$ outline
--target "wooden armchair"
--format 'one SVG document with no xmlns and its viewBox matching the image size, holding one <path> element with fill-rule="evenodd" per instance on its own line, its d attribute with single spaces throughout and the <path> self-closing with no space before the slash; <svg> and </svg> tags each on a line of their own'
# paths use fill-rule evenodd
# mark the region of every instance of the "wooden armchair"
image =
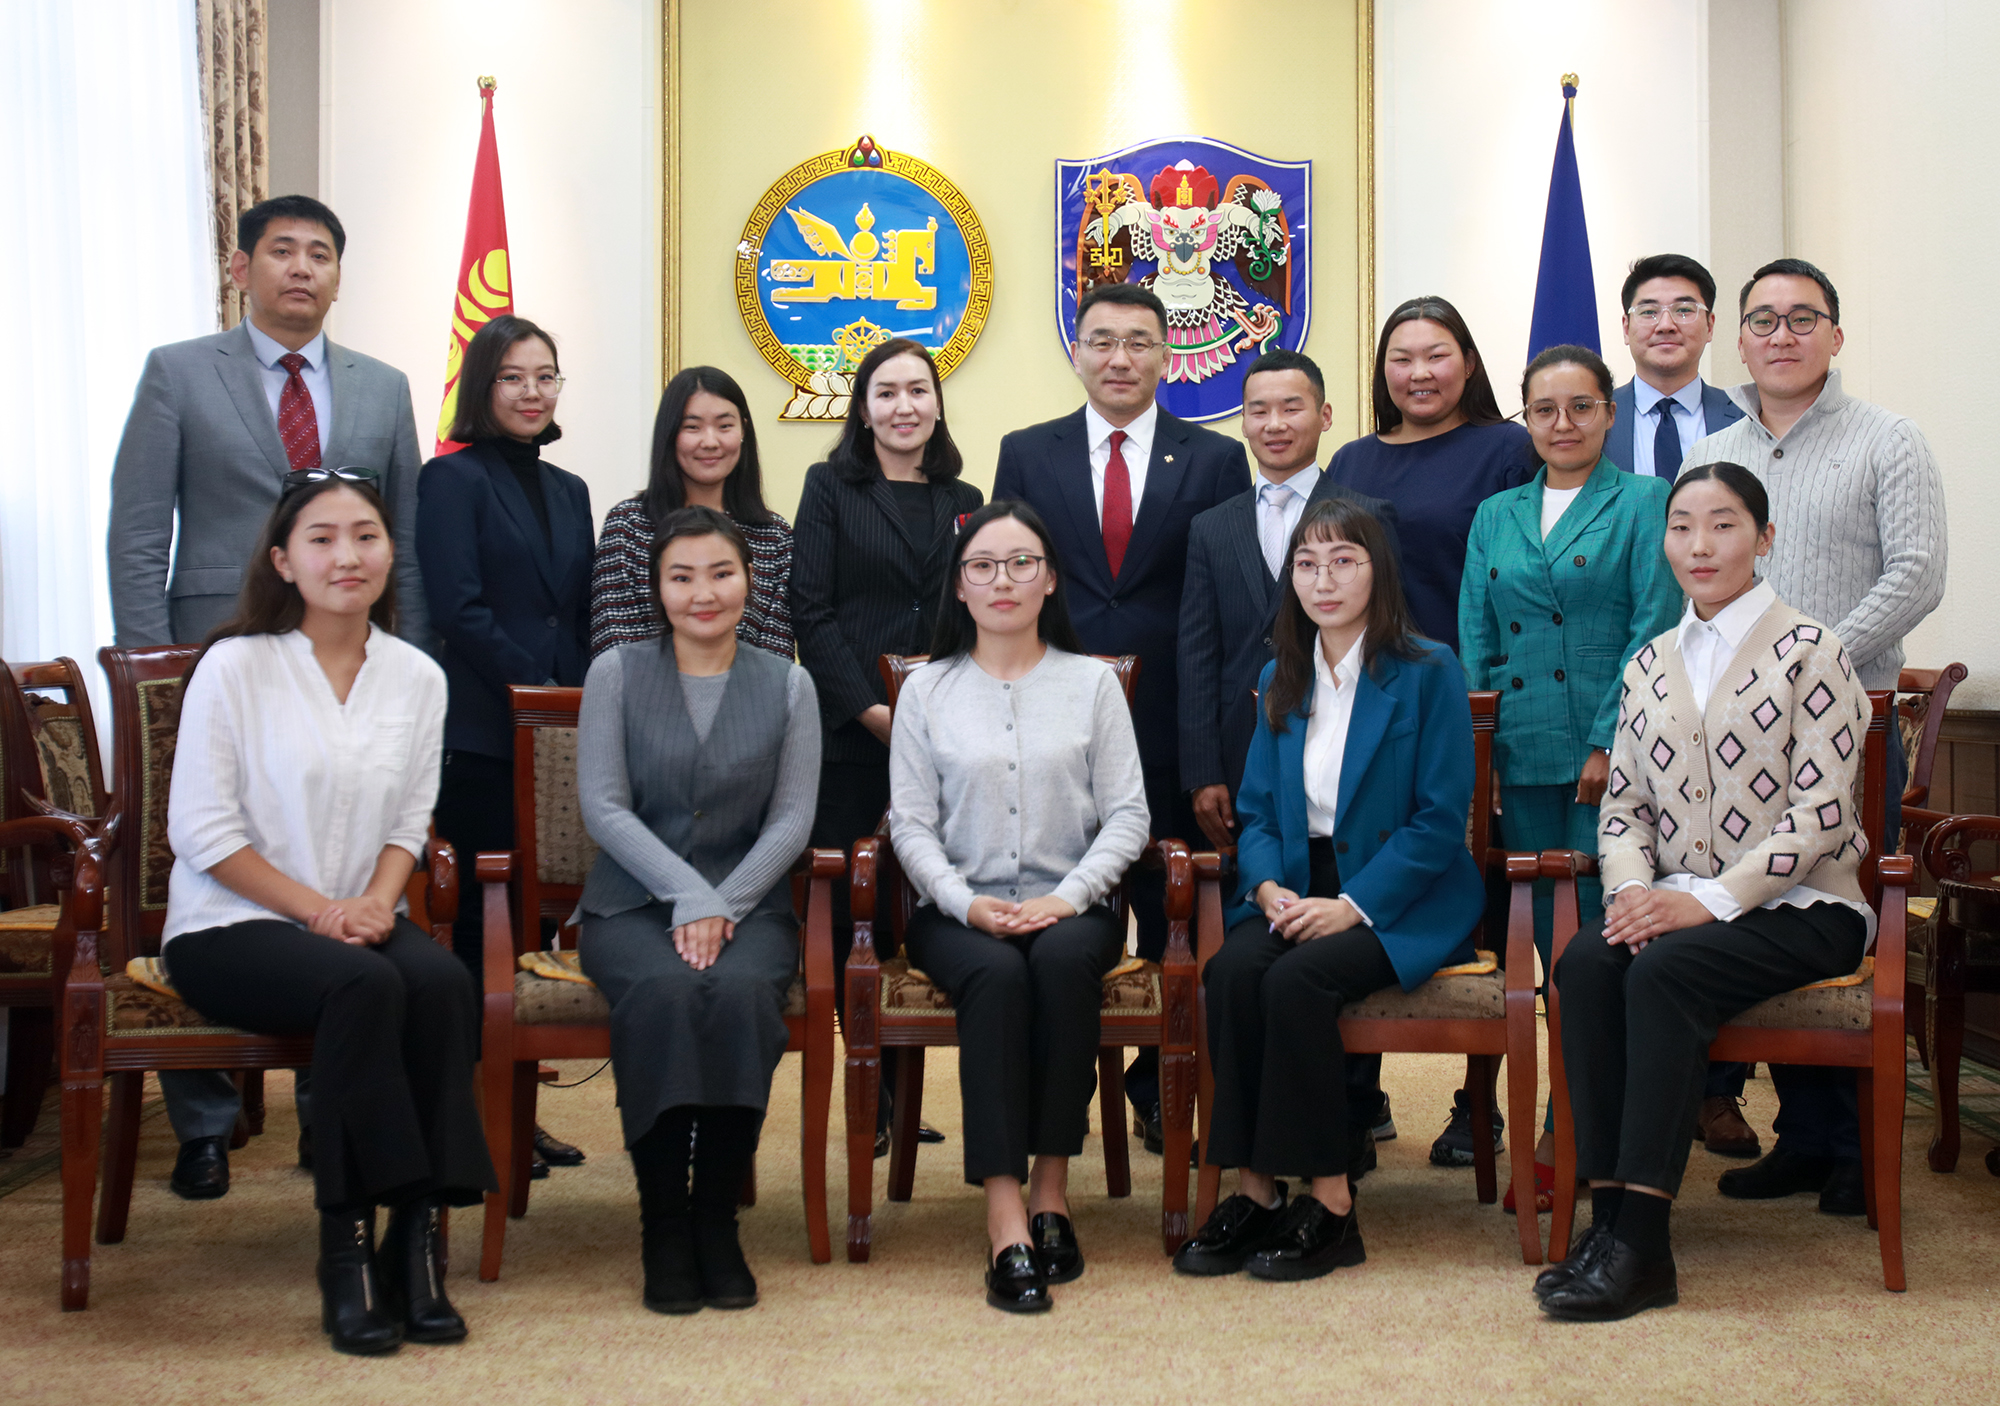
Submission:
<svg viewBox="0 0 2000 1406">
<path fill-rule="evenodd" d="M 917 897 L 900 872 L 886 826 L 853 847 L 850 895 L 855 934 L 846 972 L 846 1118 L 849 1172 L 848 1259 L 857 1263 L 869 1260 L 872 1240 L 874 1146 L 882 1049 L 898 1048 L 888 1196 L 902 1203 L 911 1199 L 921 1113 L 925 1048 L 957 1045 L 955 1014 L 948 996 L 901 955 L 902 940 Z M 1160 1050 L 1164 1169 L 1162 1240 L 1169 1255 L 1187 1238 L 1187 1172 L 1192 1134 L 1195 1016 L 1194 967 L 1186 933 L 1194 895 L 1187 846 L 1172 839 L 1153 842 L 1108 902 L 1122 925 L 1127 911 L 1126 887 L 1139 867 L 1166 867 L 1168 944 L 1160 964 L 1127 959 L 1104 978 L 1099 1091 L 1108 1195 L 1130 1195 L 1129 1154 L 1123 1110 L 1124 1048 L 1154 1046 Z M 927 656 L 883 656 L 879 662 L 892 712 L 906 678 Z M 1103 661 L 1113 665 L 1129 705 L 1140 661 L 1130 655 Z M 894 954 L 878 961 L 875 939 L 878 922 L 885 925 Z"/>
<path fill-rule="evenodd" d="M 1981 891 L 2000 878 L 1999 873 L 1976 866 L 1971 846 L 2000 842 L 2000 816 L 1956 815 L 1930 828 L 1920 852 L 1924 869 L 1934 881 L 1943 881 L 1934 913 L 1927 915 L 1925 966 L 1921 979 L 1915 974 L 1917 919 L 1912 915 L 1910 972 L 1905 987 L 1915 987 L 1922 1019 L 1912 1025 L 1921 1046 L 1926 1046 L 1939 1127 L 1926 1154 L 1933 1172 L 1954 1172 L 1961 1148 L 1958 1089 L 1960 1060 L 1964 1042 L 1966 994 L 2000 994 L 2000 970 L 1994 966 L 1991 944 L 1997 894 Z M 1988 1168 L 2000 1172 L 2000 1150 L 1988 1152 Z"/>
<path fill-rule="evenodd" d="M 499 1277 L 507 1219 L 526 1214 L 541 1060 L 610 1058 L 609 1003 L 576 965 L 573 952 L 542 953 L 543 918 L 565 923 L 575 910 L 598 850 L 583 826 L 578 795 L 576 732 L 582 689 L 514 685 L 516 851 L 479 854 L 475 866 L 484 897 L 483 1097 L 485 1129 L 501 1189 L 486 1196 L 480 1279 Z M 826 1147 L 833 1062 L 832 884 L 846 868 L 838 850 L 807 850 L 792 873 L 794 911 L 802 914 L 802 972 L 793 981 L 784 1016 L 791 1038 L 786 1050 L 803 1052 L 802 1176 L 811 1258 L 816 1264 L 831 1261 L 826 1194 Z"/>
<path fill-rule="evenodd" d="M 1343 1044 L 1349 1053 L 1464 1053 L 1467 1058 L 1466 1090 L 1471 1104 L 1476 1197 L 1490 1205 L 1497 1195 L 1491 1097 L 1496 1064 L 1506 1058 L 1508 1114 L 1515 1130 L 1509 1157 L 1523 1263 L 1540 1264 L 1542 1249 L 1535 1199 L 1533 1160 L 1537 1067 L 1532 887 L 1540 872 L 1539 857 L 1491 848 L 1493 786 L 1492 747 L 1499 693 L 1481 690 L 1470 694 L 1476 785 L 1468 819 L 1467 844 L 1484 875 L 1507 882 L 1510 892 L 1504 931 L 1485 927 L 1475 937 L 1485 970 L 1446 969 L 1409 994 L 1392 987 L 1345 1007 L 1339 1020 Z M 1202 967 L 1220 950 L 1224 937 L 1221 855 L 1197 854 L 1199 960 Z M 1214 1085 L 1207 1050 L 1204 1000 L 1200 1063 L 1200 1095 L 1204 1138 L 1212 1116 Z M 1218 1200 L 1222 1168 L 1202 1165 L 1196 1219 L 1204 1221 Z M 1492 957 L 1501 950 L 1507 955 L 1503 968 Z"/>
<path fill-rule="evenodd" d="M 1906 1288 L 1900 1222 L 1900 1173 L 1906 1085 L 1905 984 L 1906 897 L 1915 863 L 1906 855 L 1886 855 L 1861 865 L 1861 887 L 1879 918 L 1873 954 L 1845 986 L 1816 983 L 1756 1005 L 1722 1027 L 1708 1054 L 1711 1060 L 1840 1066 L 1857 1069 L 1861 1142 L 1868 1224 L 1878 1232 L 1885 1287 L 1896 1292 Z M 1552 1089 L 1556 1116 L 1556 1185 L 1550 1247 L 1552 1260 L 1566 1256 L 1574 1220 L 1576 1169 L 1574 1126 L 1561 1049 L 1561 1002 L 1553 980 L 1547 994 Z M 1872 715 L 1865 741 L 1861 785 L 1863 826 L 1871 841 L 1881 834 L 1891 693 L 1871 692 Z M 1596 859 L 1570 851 L 1547 851 L 1543 857 L 1544 873 L 1557 879 L 1552 970 L 1579 928 L 1575 876 L 1595 872 Z"/>
<path fill-rule="evenodd" d="M 158 957 L 173 856 L 167 835 L 167 811 L 183 681 L 197 646 L 100 651 L 110 683 L 116 742 L 112 799 L 105 821 L 88 829 L 73 817 L 52 817 L 40 823 L 66 827 L 76 852 L 56 946 L 74 950 L 64 965 L 58 1035 L 62 1074 L 63 1308 L 87 1307 L 90 1269 L 90 1219 L 102 1159 L 103 1176 L 97 1242 L 119 1243 L 126 1233 L 137 1148 L 143 1079 L 146 1070 L 223 1068 L 258 1071 L 311 1065 L 312 1038 L 257 1035 L 212 1024 L 177 996 L 148 958 Z M 433 839 L 427 847 L 427 904 L 434 938 L 447 945 L 457 902 L 457 869 L 450 847 Z M 104 1115 L 103 1085 L 111 1082 L 110 1118 Z M 114 911 L 105 913 L 104 882 L 108 877 Z"/>
<path fill-rule="evenodd" d="M 54 1062 L 54 1013 L 60 982 L 53 946 L 59 916 L 50 864 L 59 862 L 63 844 L 45 830 L 27 851 L 0 850 L 0 887 L 7 911 L 0 912 L 0 1006 L 9 1009 L 6 1093 L 0 1100 L 0 1149 L 20 1146 L 34 1127 Z M 89 821 L 104 815 L 106 800 L 94 722 L 80 668 L 65 657 L 57 661 L 0 667 L 0 818 L 17 819 L 39 814 L 47 807 Z"/>
</svg>

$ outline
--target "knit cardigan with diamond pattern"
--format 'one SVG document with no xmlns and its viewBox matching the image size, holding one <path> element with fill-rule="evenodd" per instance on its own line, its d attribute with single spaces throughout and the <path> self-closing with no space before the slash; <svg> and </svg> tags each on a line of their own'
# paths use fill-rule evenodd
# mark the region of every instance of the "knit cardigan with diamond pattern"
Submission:
<svg viewBox="0 0 2000 1406">
<path fill-rule="evenodd" d="M 1801 885 L 1863 903 L 1857 868 L 1867 848 L 1853 800 L 1871 708 L 1865 690 L 1834 633 L 1780 600 L 1768 609 L 1718 676 L 1705 711 L 1697 709 L 1675 629 L 1661 635 L 1639 651 L 1626 667 L 1609 780 L 1600 809 L 1600 865 L 1605 890 L 1674 873 L 1717 878 L 1748 912 Z"/>
</svg>

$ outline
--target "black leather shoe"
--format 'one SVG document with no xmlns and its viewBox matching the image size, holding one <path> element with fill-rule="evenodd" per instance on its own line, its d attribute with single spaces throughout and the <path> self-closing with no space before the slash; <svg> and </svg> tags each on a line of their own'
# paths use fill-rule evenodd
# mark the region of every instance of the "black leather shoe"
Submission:
<svg viewBox="0 0 2000 1406">
<path fill-rule="evenodd" d="M 1070 1219 L 1061 1213 L 1043 1212 L 1033 1216 L 1030 1221 L 1031 1237 L 1037 1261 L 1047 1284 L 1052 1285 L 1071 1282 L 1081 1277 L 1084 1270 L 1084 1261 Z"/>
<path fill-rule="evenodd" d="M 1253 1278 L 1289 1282 L 1318 1278 L 1338 1268 L 1357 1266 L 1365 1261 L 1365 1250 L 1358 1227 L 1358 1208 L 1353 1206 L 1345 1216 L 1337 1216 L 1310 1194 L 1303 1194 L 1291 1203 L 1269 1242 L 1248 1258 L 1247 1267 Z"/>
<path fill-rule="evenodd" d="M 1543 1299 L 1574 1281 L 1579 1275 L 1587 1271 L 1606 1247 L 1611 1237 L 1609 1230 L 1602 1230 L 1594 1221 L 1572 1246 L 1566 1258 L 1540 1272 L 1534 1281 L 1533 1292 L 1538 1299 Z"/>
<path fill-rule="evenodd" d="M 1772 1199 L 1805 1192 L 1819 1193 L 1825 1188 L 1835 1167 L 1835 1158 L 1804 1155 L 1780 1147 L 1750 1166 L 1732 1169 L 1720 1175 L 1717 1185 L 1721 1195 L 1735 1199 Z"/>
<path fill-rule="evenodd" d="M 189 1140 L 181 1144 L 170 1182 L 171 1189 L 183 1199 L 194 1200 L 217 1199 L 229 1191 L 229 1170 L 227 1156 L 227 1138 L 204 1137 Z"/>
<path fill-rule="evenodd" d="M 1164 1143 L 1161 1105 L 1156 1102 L 1143 1111 L 1135 1111 L 1134 1133 L 1141 1138 L 1145 1150 L 1156 1155 L 1163 1155 Z"/>
<path fill-rule="evenodd" d="M 442 1204 L 437 1197 L 425 1197 L 393 1209 L 378 1256 L 393 1312 L 400 1313 L 405 1341 L 439 1343 L 462 1341 L 467 1335 L 467 1325 L 445 1296 L 443 1263 Z"/>
<path fill-rule="evenodd" d="M 535 1153 L 549 1166 L 570 1166 L 581 1165 L 585 1160 L 585 1154 L 578 1148 L 553 1137 L 537 1124 L 533 1140 Z"/>
<path fill-rule="evenodd" d="M 1843 1216 L 1858 1216 L 1866 1213 L 1865 1186 L 1862 1164 L 1859 1159 L 1836 1159 L 1820 1194 L 1819 1209 L 1822 1213 Z"/>
<path fill-rule="evenodd" d="M 1053 1299 L 1033 1247 L 1024 1242 L 1007 1247 L 995 1256 L 986 1273 L 986 1300 L 990 1306 L 1012 1313 L 1034 1313 L 1048 1311 L 1053 1305 Z"/>
<path fill-rule="evenodd" d="M 891 1146 L 890 1132 L 886 1128 L 876 1132 L 873 1155 L 877 1159 L 884 1158 L 889 1154 Z"/>
<path fill-rule="evenodd" d="M 1542 1300 L 1541 1308 L 1549 1317 L 1569 1321 L 1617 1321 L 1652 1308 L 1678 1303 L 1677 1274 L 1671 1255 L 1651 1263 L 1643 1262 L 1636 1251 L 1612 1235 L 1587 1269 Z"/>
<path fill-rule="evenodd" d="M 702 1299 L 706 1306 L 717 1309 L 746 1309 L 758 1303 L 757 1284 L 741 1251 L 737 1223 L 733 1215 L 725 1219 L 695 1219 L 693 1227 L 693 1240 L 700 1276 Z"/>
<path fill-rule="evenodd" d="M 1283 1181 L 1277 1182 L 1278 1207 L 1266 1208 L 1242 1193 L 1223 1199 L 1204 1224 L 1176 1253 L 1172 1264 L 1177 1272 L 1195 1276 L 1218 1276 L 1238 1273 L 1252 1254 L 1265 1246 L 1285 1216 L 1287 1187 Z"/>
<path fill-rule="evenodd" d="M 946 1135 L 925 1123 L 920 1122 L 917 1137 L 918 1143 L 932 1145 L 941 1144 L 946 1141 Z"/>
<path fill-rule="evenodd" d="M 1347 1174 L 1351 1183 L 1358 1182 L 1366 1173 L 1375 1169 L 1379 1163 L 1375 1138 L 1371 1127 L 1365 1127 L 1350 1129 L 1348 1147 L 1348 1161 Z"/>
<path fill-rule="evenodd" d="M 551 1174 L 549 1164 L 543 1159 L 539 1153 L 532 1153 L 529 1174 L 531 1180 L 544 1180 Z"/>
<path fill-rule="evenodd" d="M 355 1355 L 377 1355 L 397 1351 L 403 1339 L 403 1326 L 391 1309 L 377 1271 L 373 1240 L 374 1213 L 372 1207 L 365 1213 L 322 1213 L 320 1217 L 320 1255 L 316 1272 L 322 1296 L 322 1331 L 330 1335 L 336 1351 Z"/>
</svg>

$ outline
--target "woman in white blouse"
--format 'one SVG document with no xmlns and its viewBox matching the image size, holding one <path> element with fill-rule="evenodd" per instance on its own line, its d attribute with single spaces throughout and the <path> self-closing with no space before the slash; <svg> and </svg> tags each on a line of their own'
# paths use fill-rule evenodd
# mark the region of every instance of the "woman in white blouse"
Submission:
<svg viewBox="0 0 2000 1406">
<path fill-rule="evenodd" d="M 1122 956 L 1124 933 L 1104 901 L 1145 846 L 1150 825 L 1135 735 L 1122 690 L 1109 666 L 1084 654 L 1069 619 L 1054 549 L 1032 508 L 1004 500 L 971 515 L 961 532 L 943 594 L 931 661 L 910 675 L 894 713 L 890 761 L 892 839 L 898 861 L 920 899 L 904 938 L 909 959 L 952 996 L 959 1038 L 966 1181 L 985 1188 L 991 1253 L 986 1278 L 988 1303 L 1014 1313 L 1051 1308 L 1049 1284 L 1073 1281 L 1084 1270 L 1065 1199 L 1069 1158 L 1082 1150 L 1099 1046 L 1102 977 Z"/>
<path fill-rule="evenodd" d="M 263 1034 L 314 1037 L 312 1123 L 324 1327 L 337 1351 L 374 1355 L 411 1341 L 458 1341 L 467 1331 L 442 1289 L 441 1208 L 475 1204 L 496 1185 L 472 1092 L 478 1039 L 477 1000 L 466 968 L 405 916 L 404 888 L 422 854 L 437 786 L 447 686 L 438 665 L 396 636 L 391 530 L 372 469 L 306 469 L 292 473 L 246 573 L 235 619 L 219 628 L 188 673 L 169 806 L 169 838 L 174 852 L 162 957 L 177 990 L 210 1021 Z M 379 1258 L 373 1243 L 376 1206 L 391 1208 Z"/>
</svg>

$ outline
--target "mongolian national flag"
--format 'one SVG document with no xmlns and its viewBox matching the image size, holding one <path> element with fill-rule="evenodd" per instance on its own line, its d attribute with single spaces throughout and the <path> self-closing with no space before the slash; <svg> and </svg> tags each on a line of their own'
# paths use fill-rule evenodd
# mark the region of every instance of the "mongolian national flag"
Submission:
<svg viewBox="0 0 2000 1406">
<path fill-rule="evenodd" d="M 491 76 L 478 79 L 482 110 L 482 124 L 472 183 L 465 238 L 453 304 L 445 386 L 437 432 L 436 454 L 450 453 L 465 446 L 447 439 L 456 413 L 459 374 L 466 347 L 478 328 L 496 316 L 513 312 L 505 213 L 491 102 L 498 83 Z"/>
<path fill-rule="evenodd" d="M 1577 74 L 1563 75 L 1564 111 L 1559 129 L 1550 184 L 1528 352 L 1529 359 L 1553 345 L 1576 344 L 1601 352 L 1591 261 L 1573 130 L 1573 105 L 1578 89 Z"/>
</svg>

